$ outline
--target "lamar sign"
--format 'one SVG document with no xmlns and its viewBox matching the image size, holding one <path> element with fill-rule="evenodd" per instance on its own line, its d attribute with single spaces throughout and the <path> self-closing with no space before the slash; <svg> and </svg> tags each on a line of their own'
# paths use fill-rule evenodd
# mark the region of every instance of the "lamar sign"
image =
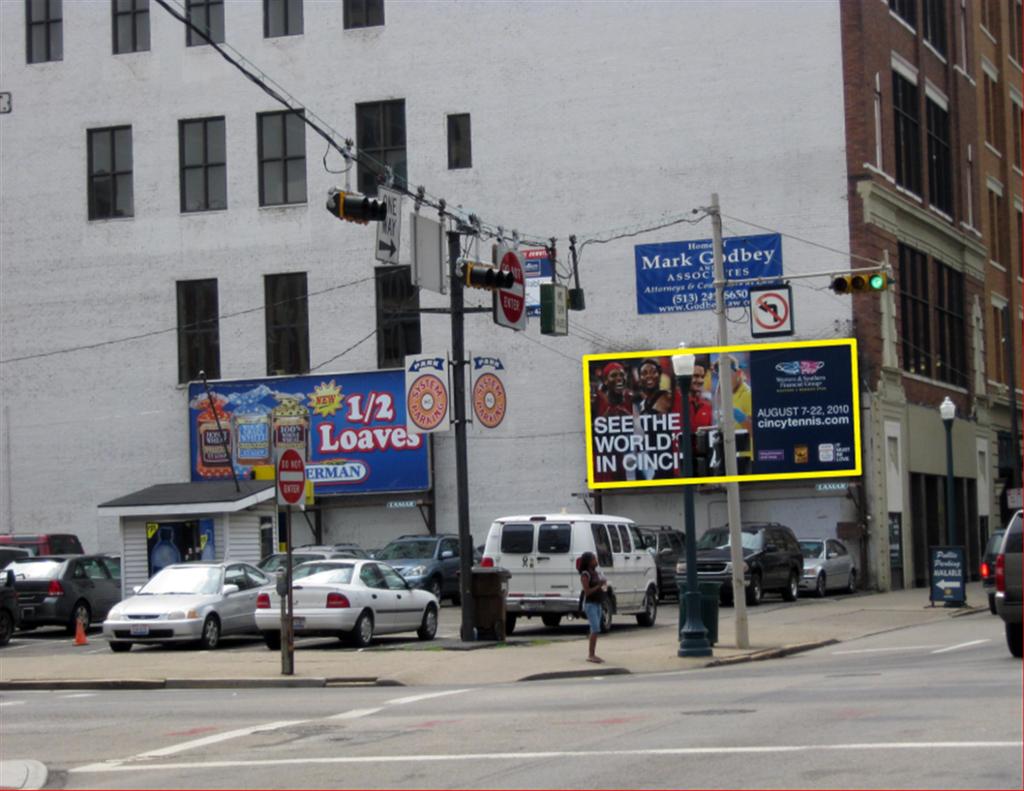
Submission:
<svg viewBox="0 0 1024 791">
<path fill-rule="evenodd" d="M 757 481 L 861 475 L 859 409 L 855 339 L 836 340 L 685 349 L 696 361 L 690 392 L 684 394 L 672 375 L 671 357 L 681 349 L 590 355 L 583 357 L 588 480 L 590 488 L 619 488 L 738 481 Z M 720 386 L 732 387 L 739 475 L 726 477 L 720 423 Z M 690 408 L 692 433 L 689 450 L 682 439 L 682 404 Z M 686 451 L 693 454 L 694 478 L 681 477 Z M 726 353 L 731 364 L 721 364 Z"/>
</svg>

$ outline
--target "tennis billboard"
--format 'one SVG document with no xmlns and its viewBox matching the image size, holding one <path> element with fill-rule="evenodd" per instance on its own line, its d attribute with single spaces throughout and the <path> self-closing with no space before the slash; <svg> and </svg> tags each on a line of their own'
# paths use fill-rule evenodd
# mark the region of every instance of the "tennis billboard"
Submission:
<svg viewBox="0 0 1024 791">
<path fill-rule="evenodd" d="M 588 483 L 592 489 L 605 489 L 739 481 L 764 481 L 861 475 L 861 459 L 856 347 L 854 338 L 833 340 L 644 351 L 587 355 L 583 359 L 584 400 Z M 723 382 L 732 389 L 738 475 L 726 476 L 721 416 L 721 387 Z M 682 353 L 693 355 L 695 363 L 688 394 L 673 375 L 672 356 Z M 686 450 L 683 440 L 682 404 L 690 409 L 692 476 L 684 477 Z"/>
</svg>

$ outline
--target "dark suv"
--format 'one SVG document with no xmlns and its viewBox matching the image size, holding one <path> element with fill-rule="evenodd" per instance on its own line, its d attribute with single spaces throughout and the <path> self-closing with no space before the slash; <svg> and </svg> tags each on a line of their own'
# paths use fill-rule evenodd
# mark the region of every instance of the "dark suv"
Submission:
<svg viewBox="0 0 1024 791">
<path fill-rule="evenodd" d="M 786 601 L 796 601 L 803 572 L 803 555 L 795 535 L 789 527 L 775 523 L 743 523 L 741 530 L 747 605 L 757 606 L 766 591 L 778 591 Z M 697 568 L 700 581 L 721 582 L 720 597 L 723 604 L 732 604 L 730 539 L 728 526 L 708 529 L 697 542 Z M 677 565 L 677 574 L 685 574 L 685 559 Z"/>
<path fill-rule="evenodd" d="M 1024 654 L 1024 580 L 1022 580 L 1022 548 L 1024 541 L 1022 534 L 1022 512 L 1017 510 L 1006 529 L 995 564 L 996 592 L 995 596 L 997 613 L 1004 621 L 1006 639 L 1009 650 L 1014 657 L 1021 658 Z"/>
<path fill-rule="evenodd" d="M 989 609 L 992 614 L 996 615 L 995 596 L 995 562 L 1005 533 L 1005 529 L 996 529 L 988 539 L 980 569 L 980 573 L 983 590 L 987 595 Z"/>
<path fill-rule="evenodd" d="M 386 562 L 400 574 L 410 586 L 426 590 L 434 594 L 440 603 L 441 597 L 449 597 L 454 605 L 460 604 L 459 581 L 459 541 L 457 535 L 442 534 L 434 536 L 406 535 L 394 540 L 376 555 L 375 559 Z"/>
<path fill-rule="evenodd" d="M 0 572 L 0 647 L 10 642 L 13 633 L 19 624 L 19 618 L 18 597 L 14 587 L 15 579 L 13 571 Z"/>
<path fill-rule="evenodd" d="M 661 599 L 678 597 L 678 589 L 675 579 L 677 562 L 684 559 L 685 537 L 681 532 L 668 527 L 654 526 L 638 526 L 637 529 L 643 540 L 643 548 L 647 550 L 654 556 L 656 567 L 658 592 Z"/>
</svg>

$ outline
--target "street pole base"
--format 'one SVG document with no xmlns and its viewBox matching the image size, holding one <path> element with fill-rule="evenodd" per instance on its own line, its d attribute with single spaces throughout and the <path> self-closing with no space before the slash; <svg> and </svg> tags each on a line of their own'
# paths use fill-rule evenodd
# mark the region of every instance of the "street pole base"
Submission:
<svg viewBox="0 0 1024 791">
<path fill-rule="evenodd" d="M 677 656 L 682 657 L 708 657 L 713 655 L 712 647 L 707 638 L 707 634 L 705 629 L 702 628 L 697 631 L 683 631 L 679 648 L 677 652 Z"/>
</svg>

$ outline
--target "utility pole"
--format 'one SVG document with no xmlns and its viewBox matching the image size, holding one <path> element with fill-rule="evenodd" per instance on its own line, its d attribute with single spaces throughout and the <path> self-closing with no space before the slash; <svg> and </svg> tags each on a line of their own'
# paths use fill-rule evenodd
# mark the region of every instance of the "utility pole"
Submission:
<svg viewBox="0 0 1024 791">
<path fill-rule="evenodd" d="M 473 549 L 469 521 L 467 446 L 465 391 L 464 306 L 463 283 L 459 275 L 458 261 L 461 254 L 461 235 L 458 229 L 447 233 L 450 270 L 450 301 L 452 344 L 452 398 L 453 402 L 456 458 L 457 512 L 460 569 L 459 582 L 461 598 L 461 623 L 460 636 L 463 643 L 475 640 L 475 602 L 473 598 L 471 584 Z"/>
<path fill-rule="evenodd" d="M 732 585 L 735 620 L 735 636 L 737 648 L 749 648 L 749 642 L 744 580 L 740 502 L 738 482 L 732 481 L 726 483 L 727 505 L 730 541 L 730 557 L 732 568 Z M 733 478 L 738 474 L 736 451 L 732 385 L 732 357 L 721 353 L 719 359 L 719 382 L 721 416 L 726 475 Z M 718 320 L 718 346 L 728 346 L 728 332 L 724 289 L 726 284 L 721 217 L 718 194 L 713 193 L 710 210 L 713 232 L 713 255 L 715 299 L 715 310 Z"/>
</svg>

